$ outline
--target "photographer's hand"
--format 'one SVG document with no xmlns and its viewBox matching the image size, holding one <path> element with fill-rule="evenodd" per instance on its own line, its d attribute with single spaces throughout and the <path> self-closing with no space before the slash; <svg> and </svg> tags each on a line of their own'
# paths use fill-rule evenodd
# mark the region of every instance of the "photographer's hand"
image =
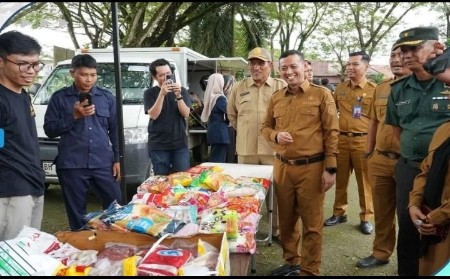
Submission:
<svg viewBox="0 0 450 279">
<path fill-rule="evenodd" d="M 180 97 L 181 97 L 181 85 L 177 83 L 173 83 L 172 85 L 172 89 L 174 93 L 177 98 Z"/>
<path fill-rule="evenodd" d="M 173 92 L 173 83 L 170 81 L 166 81 L 162 84 L 160 94 L 163 94 L 161 95 L 166 96 L 169 92 Z"/>
</svg>

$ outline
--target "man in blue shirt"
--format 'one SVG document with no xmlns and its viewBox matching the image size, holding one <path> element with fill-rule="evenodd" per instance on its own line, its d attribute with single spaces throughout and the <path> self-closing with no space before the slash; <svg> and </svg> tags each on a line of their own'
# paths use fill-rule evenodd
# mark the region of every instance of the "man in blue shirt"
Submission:
<svg viewBox="0 0 450 279">
<path fill-rule="evenodd" d="M 96 86 L 97 76 L 97 62 L 93 57 L 87 54 L 73 56 L 70 73 L 74 79 L 73 85 L 61 89 L 54 93 L 50 99 L 45 116 L 44 131 L 49 138 L 61 137 L 58 147 L 58 155 L 55 161 L 58 177 L 62 188 L 64 200 L 71 230 L 78 230 L 83 228 L 85 224 L 82 218 L 86 213 L 87 193 L 91 185 L 96 194 L 101 198 L 103 209 L 107 208 L 114 200 L 121 204 L 119 151 L 118 142 L 118 134 L 115 97 L 108 91 Z M 87 94 L 89 98 L 80 101 L 80 95 Z"/>
</svg>

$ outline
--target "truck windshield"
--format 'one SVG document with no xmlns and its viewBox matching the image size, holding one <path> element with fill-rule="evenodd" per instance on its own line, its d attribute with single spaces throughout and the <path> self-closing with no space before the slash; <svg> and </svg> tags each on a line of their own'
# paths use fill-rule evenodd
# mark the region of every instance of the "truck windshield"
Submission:
<svg viewBox="0 0 450 279">
<path fill-rule="evenodd" d="M 122 99 L 124 104 L 143 104 L 143 94 L 146 89 L 151 87 L 152 81 L 152 77 L 149 71 L 149 64 L 141 63 L 121 63 L 122 93 Z M 55 68 L 39 90 L 35 98 L 33 103 L 37 105 L 47 105 L 52 94 L 63 87 L 70 86 L 73 82 L 70 72 L 70 65 L 60 65 Z M 97 74 L 98 76 L 97 85 L 111 91 L 114 95 L 116 94 L 114 64 L 110 63 L 97 63 Z"/>
</svg>

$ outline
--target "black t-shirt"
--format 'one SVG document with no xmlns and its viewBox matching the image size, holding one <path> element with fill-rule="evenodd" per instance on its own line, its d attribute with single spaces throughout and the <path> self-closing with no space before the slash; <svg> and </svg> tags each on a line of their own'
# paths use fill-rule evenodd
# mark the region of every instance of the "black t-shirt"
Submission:
<svg viewBox="0 0 450 279">
<path fill-rule="evenodd" d="M 41 166 L 38 140 L 35 121 L 35 114 L 31 104 L 30 96 L 24 91 L 19 95 L 0 84 L 0 128 L 4 129 L 5 133 L 5 140 L 4 147 L 0 149 L 0 198 L 31 195 L 34 196 L 40 196 L 44 194 L 45 189 L 44 184 L 45 174 Z"/>
<path fill-rule="evenodd" d="M 154 120 L 149 118 L 148 131 L 148 145 L 150 150 L 174 150 L 183 148 L 188 146 L 187 131 L 186 119 L 180 114 L 178 107 L 178 101 L 173 93 L 168 93 L 164 98 L 161 112 L 158 118 Z M 144 91 L 144 105 L 145 113 L 148 114 L 148 110 L 155 104 L 160 91 L 160 86 L 155 86 Z M 190 98 L 186 89 L 182 87 L 181 92 L 184 101 L 188 107 L 192 107 Z"/>
</svg>

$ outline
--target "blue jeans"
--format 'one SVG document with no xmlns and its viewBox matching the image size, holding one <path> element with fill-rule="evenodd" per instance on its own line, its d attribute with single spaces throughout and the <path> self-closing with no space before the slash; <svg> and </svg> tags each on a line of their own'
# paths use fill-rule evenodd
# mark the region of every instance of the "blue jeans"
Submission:
<svg viewBox="0 0 450 279">
<path fill-rule="evenodd" d="M 174 150 L 149 150 L 149 155 L 152 164 L 154 175 L 167 175 L 175 172 L 186 171 L 190 166 L 190 161 L 189 150 L 188 147 Z"/>
</svg>

